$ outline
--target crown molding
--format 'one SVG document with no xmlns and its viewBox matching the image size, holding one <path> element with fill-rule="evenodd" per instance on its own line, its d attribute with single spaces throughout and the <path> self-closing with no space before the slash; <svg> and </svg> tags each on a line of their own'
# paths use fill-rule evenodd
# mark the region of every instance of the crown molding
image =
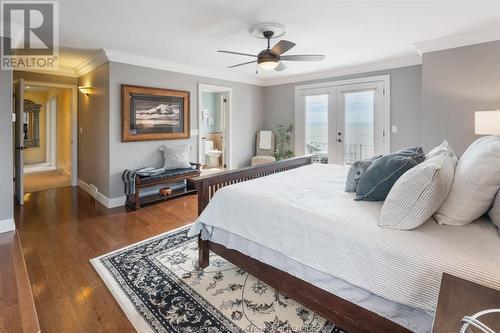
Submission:
<svg viewBox="0 0 500 333">
<path fill-rule="evenodd" d="M 263 86 L 270 86 L 311 81 L 342 76 L 358 74 L 403 67 L 423 64 L 422 63 L 421 55 L 416 54 L 410 56 L 388 60 L 352 66 L 312 73 L 303 74 L 279 78 L 274 78 L 265 80 Z"/>
<path fill-rule="evenodd" d="M 449 36 L 444 37 L 426 41 L 418 42 L 413 44 L 420 54 L 465 46 L 479 44 L 493 41 L 500 40 L 500 28 L 495 28 L 493 29 L 485 30 L 461 34 Z"/>
<path fill-rule="evenodd" d="M 108 49 L 105 49 L 104 51 L 109 61 L 114 62 L 122 63 L 144 67 L 157 69 L 192 75 L 206 77 L 223 80 L 258 85 L 263 85 L 263 80 L 258 78 L 242 75 L 236 75 L 224 73 L 219 71 L 209 70 L 199 67 L 191 66 L 170 62 L 162 59 L 138 55 L 120 51 Z"/>
<path fill-rule="evenodd" d="M 73 68 L 67 67 L 59 67 L 59 69 L 57 70 L 49 70 L 51 71 L 45 70 L 33 70 L 18 68 L 14 69 L 17 71 L 21 71 L 26 72 L 43 74 L 59 76 L 72 77 L 77 77 L 77 75 L 74 70 Z"/>
<path fill-rule="evenodd" d="M 422 64 L 421 56 L 417 54 L 405 57 L 366 64 L 346 67 L 313 73 L 309 73 L 276 78 L 260 79 L 262 78 L 252 78 L 247 76 L 233 75 L 205 69 L 173 63 L 161 59 L 137 55 L 120 51 L 108 49 L 100 49 L 95 55 L 89 58 L 73 70 L 80 76 L 107 62 L 114 62 L 186 74 L 210 78 L 243 83 L 266 87 L 276 85 L 301 82 L 361 73 Z"/>
<path fill-rule="evenodd" d="M 81 76 L 89 72 L 99 66 L 109 61 L 109 60 L 106 53 L 104 49 L 100 49 L 95 52 L 95 53 L 73 69 L 76 74 L 76 76 Z"/>
</svg>

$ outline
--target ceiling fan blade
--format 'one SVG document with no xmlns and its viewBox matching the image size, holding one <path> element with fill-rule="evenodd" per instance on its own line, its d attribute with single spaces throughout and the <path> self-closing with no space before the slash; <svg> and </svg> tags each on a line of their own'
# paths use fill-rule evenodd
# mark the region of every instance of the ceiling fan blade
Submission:
<svg viewBox="0 0 500 333">
<path fill-rule="evenodd" d="M 255 63 L 258 61 L 254 60 L 256 61 L 251 61 L 238 64 L 230 66 L 227 68 L 232 68 L 241 66 L 253 63 Z"/>
<path fill-rule="evenodd" d="M 286 55 L 280 57 L 280 60 L 291 61 L 319 61 L 324 60 L 325 56 L 323 55 Z"/>
<path fill-rule="evenodd" d="M 280 62 L 278 66 L 275 69 L 275 71 L 279 71 L 277 72 L 283 71 L 287 69 L 287 67 L 284 63 Z"/>
<path fill-rule="evenodd" d="M 218 50 L 217 52 L 222 53 L 238 55 L 254 57 L 258 57 L 255 55 L 244 53 L 229 51 L 222 50 Z"/>
<path fill-rule="evenodd" d="M 296 45 L 295 43 L 285 40 L 280 40 L 271 50 L 271 52 L 276 55 L 280 55 L 288 51 Z"/>
</svg>

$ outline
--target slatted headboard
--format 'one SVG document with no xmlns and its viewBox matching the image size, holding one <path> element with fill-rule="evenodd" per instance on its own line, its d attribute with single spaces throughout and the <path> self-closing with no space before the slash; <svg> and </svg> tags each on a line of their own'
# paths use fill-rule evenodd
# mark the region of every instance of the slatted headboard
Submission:
<svg viewBox="0 0 500 333">
<path fill-rule="evenodd" d="M 272 174 L 301 167 L 312 163 L 312 154 L 271 163 L 254 166 L 210 175 L 193 178 L 191 180 L 196 186 L 198 197 L 198 216 L 204 210 L 217 190 L 223 187 L 233 184 L 249 180 L 266 176 Z"/>
</svg>

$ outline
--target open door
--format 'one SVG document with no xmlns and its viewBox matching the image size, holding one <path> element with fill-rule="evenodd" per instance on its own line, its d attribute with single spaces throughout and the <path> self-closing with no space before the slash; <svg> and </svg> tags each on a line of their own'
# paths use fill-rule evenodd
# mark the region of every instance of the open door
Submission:
<svg viewBox="0 0 500 333">
<path fill-rule="evenodd" d="M 14 128 L 15 137 L 14 141 L 15 147 L 15 196 L 19 205 L 24 205 L 24 155 L 23 157 L 24 144 L 24 80 L 20 79 L 14 86 L 15 94 L 15 111 L 16 119 Z"/>
</svg>

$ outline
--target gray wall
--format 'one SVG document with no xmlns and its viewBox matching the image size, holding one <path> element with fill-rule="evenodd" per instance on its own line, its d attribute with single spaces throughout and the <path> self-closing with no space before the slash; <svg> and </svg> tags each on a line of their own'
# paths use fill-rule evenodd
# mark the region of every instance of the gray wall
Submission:
<svg viewBox="0 0 500 333">
<path fill-rule="evenodd" d="M 391 124 L 398 126 L 398 134 L 391 134 L 391 151 L 421 143 L 421 132 L 420 128 L 421 108 L 421 65 L 405 67 L 339 77 L 334 77 L 320 80 L 300 82 L 289 84 L 266 87 L 264 91 L 264 108 L 265 112 L 264 123 L 268 129 L 278 124 L 288 125 L 295 122 L 295 118 L 294 107 L 295 101 L 294 92 L 295 86 L 323 82 L 340 80 L 380 75 L 391 75 Z"/>
<path fill-rule="evenodd" d="M 428 53 L 423 55 L 423 96 L 422 129 L 424 146 L 428 149 L 438 144 L 445 138 L 449 141 L 457 154 L 462 154 L 468 146 L 478 137 L 474 135 L 474 111 L 493 110 L 500 108 L 500 41 L 493 42 Z"/>
<path fill-rule="evenodd" d="M 79 178 L 88 184 L 92 184 L 98 187 L 99 191 L 109 197 L 109 163 L 110 159 L 109 138 L 109 64 L 107 63 L 100 66 L 80 77 L 78 84 L 80 86 L 91 86 L 95 88 L 95 93 L 88 96 L 79 92 L 78 95 L 78 103 L 79 107 L 78 118 L 79 133 L 78 142 L 78 168 Z"/>
<path fill-rule="evenodd" d="M 12 141 L 13 137 L 12 130 L 13 126 L 12 121 L 12 72 L 10 71 L 0 70 L 0 143 L 0 156 L 3 156 L 0 160 L 0 184 L 3 184 L 0 187 L 0 223 L 4 220 L 13 218 L 13 145 Z"/>
<path fill-rule="evenodd" d="M 231 113 L 232 135 L 232 154 L 233 168 L 239 168 L 250 164 L 250 158 L 255 154 L 255 133 L 262 128 L 264 122 L 263 103 L 264 88 L 252 85 L 214 79 L 136 66 L 119 63 L 110 62 L 109 102 L 110 182 L 109 198 L 116 198 L 124 195 L 121 177 L 123 170 L 127 168 L 131 169 L 146 166 L 162 166 L 162 156 L 158 149 L 160 145 L 167 143 L 186 143 L 191 145 L 191 161 L 198 161 L 198 136 L 193 136 L 187 140 L 136 142 L 121 143 L 121 84 L 125 84 L 185 90 L 190 92 L 190 103 L 191 129 L 198 129 L 198 84 L 202 83 L 229 87 L 233 88 L 233 101 Z"/>
</svg>

